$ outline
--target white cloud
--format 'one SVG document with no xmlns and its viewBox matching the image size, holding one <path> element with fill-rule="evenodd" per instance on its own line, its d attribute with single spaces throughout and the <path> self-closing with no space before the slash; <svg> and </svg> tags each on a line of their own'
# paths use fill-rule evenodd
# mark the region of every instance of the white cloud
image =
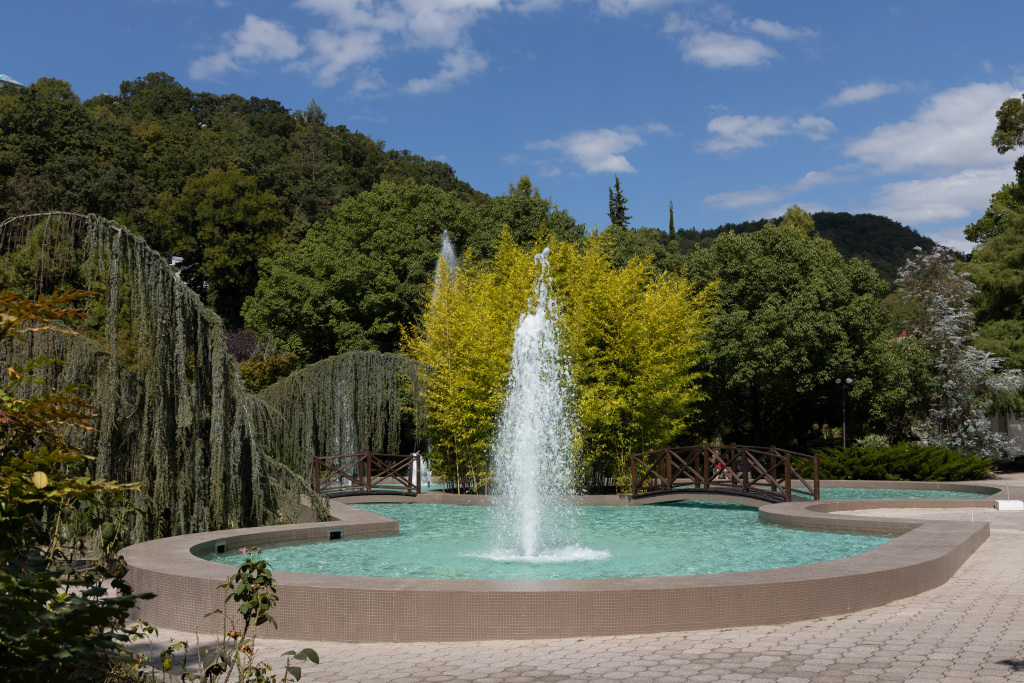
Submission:
<svg viewBox="0 0 1024 683">
<path fill-rule="evenodd" d="M 303 48 L 299 43 L 295 35 L 282 25 L 250 14 L 245 19 L 241 27 L 237 31 L 223 35 L 228 47 L 212 55 L 194 60 L 190 66 L 190 75 L 194 78 L 214 78 L 227 71 L 240 69 L 242 64 L 254 64 L 266 61 L 294 60 L 303 52 Z"/>
<path fill-rule="evenodd" d="M 819 141 L 826 139 L 829 134 L 836 131 L 835 125 L 829 120 L 822 117 L 808 116 L 804 116 L 797 120 L 793 127 L 794 131 L 807 137 L 812 140 Z"/>
<path fill-rule="evenodd" d="M 977 245 L 967 240 L 963 233 L 963 228 L 959 226 L 955 226 L 939 230 L 921 233 L 942 245 L 968 255 Z"/>
<path fill-rule="evenodd" d="M 304 43 L 279 24 L 251 15 L 237 31 L 224 36 L 225 47 L 214 54 L 196 59 L 191 66 L 191 76 L 198 78 L 212 78 L 229 70 L 236 70 L 251 62 L 275 60 L 285 69 L 296 69 L 312 73 L 317 84 L 330 86 L 355 67 L 366 66 L 390 53 L 405 50 L 443 50 L 438 74 L 408 80 L 405 90 L 411 93 L 424 93 L 446 89 L 487 67 L 488 60 L 473 48 L 468 31 L 484 17 L 503 11 L 526 13 L 557 8 L 563 0 L 297 0 L 295 6 L 323 18 L 324 25 L 309 32 Z M 363 70 L 356 70 L 351 93 L 374 93 L 386 86 L 384 77 L 366 78 Z M 307 46 L 310 56 L 298 61 Z"/>
<path fill-rule="evenodd" d="M 833 171 L 812 171 L 807 173 L 795 182 L 787 187 L 794 191 L 803 191 L 817 186 L 831 184 L 844 181 L 846 179 L 836 175 Z"/>
<path fill-rule="evenodd" d="M 406 91 L 415 94 L 422 94 L 447 90 L 451 88 L 456 83 L 475 73 L 485 70 L 488 64 L 488 59 L 483 55 L 470 48 L 464 48 L 457 51 L 446 53 L 440 62 L 441 70 L 432 77 L 412 79 L 406 85 Z"/>
<path fill-rule="evenodd" d="M 451 48 L 464 40 L 466 30 L 482 18 L 486 13 L 501 10 L 502 0 L 300 0 L 295 5 L 329 18 L 333 30 L 339 33 L 362 30 L 370 30 L 386 34 L 401 34 L 405 47 L 432 47 Z"/>
<path fill-rule="evenodd" d="M 330 86 L 336 82 L 340 74 L 351 66 L 367 62 L 383 54 L 382 35 L 371 31 L 361 31 L 340 35 L 319 28 L 310 35 L 310 43 L 315 55 L 309 62 L 317 71 L 316 80 L 320 85 Z"/>
<path fill-rule="evenodd" d="M 275 22 L 262 19 L 254 15 L 247 15 L 242 25 L 233 37 L 234 45 L 231 53 L 237 58 L 255 61 L 295 59 L 303 50 L 295 36 L 283 26 Z"/>
<path fill-rule="evenodd" d="M 845 88 L 837 95 L 824 102 L 826 106 L 840 106 L 867 101 L 889 94 L 895 93 L 900 90 L 899 86 L 875 81 Z"/>
<path fill-rule="evenodd" d="M 407 30 L 411 45 L 451 48 L 460 42 L 466 29 L 476 23 L 486 12 L 500 10 L 501 0 L 417 0 L 402 3 L 407 19 Z"/>
<path fill-rule="evenodd" d="M 672 4 L 675 0 L 598 0 L 598 9 L 603 13 L 618 17 L 622 17 L 639 10 L 646 10 L 655 9 Z"/>
<path fill-rule="evenodd" d="M 913 180 L 889 183 L 881 186 L 876 194 L 872 211 L 910 225 L 924 224 L 955 220 L 967 220 L 981 215 L 989 204 L 993 189 L 1013 180 L 1012 163 L 1006 163 L 1003 168 L 969 169 L 948 176 L 922 180 Z"/>
<path fill-rule="evenodd" d="M 714 194 L 704 198 L 703 202 L 728 209 L 752 206 L 763 206 L 771 202 L 777 202 L 795 193 L 804 191 L 820 185 L 832 184 L 846 180 L 831 171 L 810 171 L 796 181 L 787 185 L 777 186 L 762 186 L 754 189 Z M 763 215 L 779 215 L 765 210 Z M 802 207 L 808 210 L 802 203 Z"/>
<path fill-rule="evenodd" d="M 795 28 L 789 27 L 777 21 L 769 21 L 762 19 L 751 20 L 747 19 L 741 23 L 749 29 L 769 36 L 776 39 L 783 40 L 792 40 L 792 39 L 813 37 L 817 35 L 817 32 L 808 28 Z"/>
<path fill-rule="evenodd" d="M 780 56 L 778 52 L 755 39 L 712 31 L 693 35 L 683 40 L 682 44 L 684 60 L 699 63 L 712 68 L 719 68 L 757 66 L 767 64 L 770 59 Z"/>
<path fill-rule="evenodd" d="M 946 90 L 928 98 L 915 115 L 908 120 L 876 127 L 867 137 L 851 142 L 846 149 L 846 154 L 886 172 L 900 172 L 923 168 L 992 168 L 1004 166 L 1005 162 L 990 144 L 994 123 L 993 114 L 1006 98 L 1017 95 L 1018 91 L 1006 83 L 975 83 L 967 86 Z"/>
<path fill-rule="evenodd" d="M 656 122 L 649 122 L 644 127 L 645 131 L 651 133 L 659 133 L 670 136 L 676 133 L 667 124 Z"/>
<path fill-rule="evenodd" d="M 781 188 L 764 186 L 754 189 L 720 193 L 707 196 L 703 199 L 704 203 L 715 205 L 721 208 L 730 209 L 762 205 L 782 199 L 784 194 Z"/>
<path fill-rule="evenodd" d="M 697 22 L 688 18 L 684 19 L 676 12 L 669 12 L 665 18 L 665 23 L 662 30 L 665 33 L 670 34 L 694 32 L 700 32 L 704 28 Z"/>
<path fill-rule="evenodd" d="M 708 151 L 723 152 L 760 147 L 765 144 L 765 138 L 784 136 L 791 121 L 786 117 L 771 117 L 724 115 L 710 120 L 706 129 L 716 137 L 706 143 L 704 149 Z"/>
<path fill-rule="evenodd" d="M 821 117 L 803 116 L 795 122 L 789 117 L 772 117 L 724 115 L 710 120 L 706 129 L 715 136 L 703 146 L 706 151 L 723 153 L 736 150 L 757 148 L 765 145 L 768 139 L 793 134 L 799 134 L 814 140 L 824 140 L 829 133 L 836 131 L 834 124 L 827 119 Z"/>
<path fill-rule="evenodd" d="M 546 140 L 528 144 L 528 149 L 547 150 L 560 150 L 569 158 L 579 164 L 587 173 L 627 173 L 636 171 L 623 154 L 629 150 L 647 143 L 633 129 L 623 127 L 618 129 L 603 129 L 580 131 L 565 136 L 557 140 Z"/>
<path fill-rule="evenodd" d="M 189 71 L 190 77 L 198 79 L 213 79 L 226 72 L 239 69 L 237 65 L 229 53 L 225 51 L 221 51 L 212 55 L 200 58 L 194 61 L 190 64 Z"/>
<path fill-rule="evenodd" d="M 369 69 L 362 72 L 355 80 L 351 88 L 351 93 L 357 95 L 379 92 L 387 88 L 388 84 L 378 69 Z"/>
</svg>

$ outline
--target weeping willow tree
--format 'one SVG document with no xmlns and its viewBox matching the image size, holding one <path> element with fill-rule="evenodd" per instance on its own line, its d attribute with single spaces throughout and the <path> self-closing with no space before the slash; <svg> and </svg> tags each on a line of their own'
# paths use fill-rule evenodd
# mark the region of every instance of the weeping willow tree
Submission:
<svg viewBox="0 0 1024 683">
<path fill-rule="evenodd" d="M 61 361 L 43 368 L 47 385 L 84 384 L 82 395 L 100 413 L 93 431 L 73 435 L 82 451 L 94 455 L 92 466 L 96 477 L 143 483 L 134 502 L 140 511 L 131 534 L 136 541 L 156 536 L 164 511 L 169 511 L 172 534 L 293 521 L 298 518 L 300 494 L 311 494 L 308 472 L 292 447 L 289 426 L 280 412 L 245 390 L 234 358 L 227 352 L 223 323 L 175 274 L 165 260 L 142 240 L 106 219 L 72 214 L 46 214 L 12 218 L 0 224 L 0 287 L 33 296 L 59 286 L 95 291 L 83 335 L 36 332 L 24 342 L 0 345 L 0 363 L 16 364 L 41 355 Z M 326 506 L 313 494 L 315 516 L 326 519 Z"/>
<path fill-rule="evenodd" d="M 539 271 L 532 254 L 549 245 L 553 291 L 561 311 L 558 317 L 561 339 L 575 385 L 577 418 L 581 428 L 579 475 L 597 488 L 613 480 L 625 486 L 629 454 L 668 445 L 693 425 L 698 403 L 703 399 L 697 365 L 706 349 L 704 341 L 714 307 L 714 288 L 697 291 L 682 274 L 655 273 L 649 260 L 634 259 L 619 269 L 613 264 L 609 239 L 597 235 L 577 245 L 554 241 L 524 251 L 506 233 L 490 263 L 477 262 L 468 253 L 455 274 L 439 268 L 434 293 L 426 303 L 420 326 L 405 339 L 409 353 L 431 371 L 422 379 L 428 408 L 426 427 L 432 443 L 429 460 L 434 476 L 456 489 L 466 480 L 487 482 L 496 421 L 506 393 L 515 329 L 520 316 L 529 309 L 533 279 Z"/>
<path fill-rule="evenodd" d="M 425 404 L 419 387 L 420 363 L 398 354 L 352 351 L 313 364 L 269 386 L 258 397 L 279 411 L 289 425 L 293 453 L 324 456 L 359 452 L 400 453 L 403 424 L 413 424 L 418 435 L 425 418 Z M 295 467 L 307 467 L 307 462 L 291 463 Z"/>
</svg>

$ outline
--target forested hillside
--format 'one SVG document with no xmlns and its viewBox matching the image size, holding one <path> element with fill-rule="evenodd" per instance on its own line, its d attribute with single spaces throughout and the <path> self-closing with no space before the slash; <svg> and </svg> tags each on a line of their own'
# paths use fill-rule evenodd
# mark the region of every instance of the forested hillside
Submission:
<svg viewBox="0 0 1024 683">
<path fill-rule="evenodd" d="M 920 247 L 927 252 L 936 246 L 934 240 L 920 234 L 915 230 L 883 216 L 871 214 L 852 214 L 844 212 L 822 212 L 812 213 L 816 231 L 818 235 L 831 241 L 838 251 L 847 259 L 856 257 L 867 261 L 877 269 L 884 280 L 891 283 L 896 279 L 898 270 L 914 255 L 914 247 Z M 735 224 L 726 224 L 712 230 L 690 231 L 681 234 L 705 245 L 720 234 L 733 231 L 739 234 L 759 230 L 770 220 L 765 218 L 757 221 L 751 221 Z M 777 224 L 782 217 L 774 219 Z"/>
<path fill-rule="evenodd" d="M 433 186 L 474 205 L 490 199 L 457 178 L 451 166 L 404 151 L 387 149 L 384 142 L 327 122 L 325 112 L 312 101 L 303 111 L 291 112 L 275 100 L 193 92 L 162 72 L 123 82 L 117 95 L 104 94 L 82 102 L 67 82 L 46 77 L 25 88 L 0 87 L 0 218 L 31 212 L 58 210 L 97 214 L 118 220 L 166 255 L 183 257 L 183 277 L 231 324 L 238 325 L 241 302 L 256 289 L 258 259 L 271 255 L 279 242 L 300 242 L 310 225 L 328 219 L 333 206 L 386 180 Z"/>
</svg>

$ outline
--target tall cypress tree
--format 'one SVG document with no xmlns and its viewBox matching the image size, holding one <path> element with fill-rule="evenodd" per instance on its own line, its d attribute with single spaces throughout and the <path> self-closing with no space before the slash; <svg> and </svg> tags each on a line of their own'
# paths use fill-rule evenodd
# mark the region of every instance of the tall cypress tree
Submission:
<svg viewBox="0 0 1024 683">
<path fill-rule="evenodd" d="M 627 200 L 622 193 L 619 179 L 617 175 L 615 177 L 614 190 L 609 186 L 609 211 L 608 213 L 611 225 L 616 225 L 624 228 L 628 226 L 631 216 L 626 214 L 626 208 Z"/>
<path fill-rule="evenodd" d="M 674 220 L 674 214 L 673 203 L 670 199 L 669 208 L 669 218 L 668 233 L 670 238 L 674 238 L 675 233 Z"/>
</svg>

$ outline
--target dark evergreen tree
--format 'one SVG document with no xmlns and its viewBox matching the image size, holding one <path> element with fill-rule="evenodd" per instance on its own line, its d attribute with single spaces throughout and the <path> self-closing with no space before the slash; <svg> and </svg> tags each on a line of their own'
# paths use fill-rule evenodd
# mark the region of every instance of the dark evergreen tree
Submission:
<svg viewBox="0 0 1024 683">
<path fill-rule="evenodd" d="M 669 221 L 668 232 L 670 238 L 674 238 L 675 234 L 674 219 L 674 212 L 673 203 L 670 199 L 669 208 Z"/>
<path fill-rule="evenodd" d="M 611 225 L 619 226 L 624 228 L 628 226 L 631 217 L 626 214 L 626 210 L 627 200 L 621 190 L 620 181 L 617 175 L 615 177 L 614 190 L 609 186 L 609 211 L 608 213 Z"/>
</svg>

